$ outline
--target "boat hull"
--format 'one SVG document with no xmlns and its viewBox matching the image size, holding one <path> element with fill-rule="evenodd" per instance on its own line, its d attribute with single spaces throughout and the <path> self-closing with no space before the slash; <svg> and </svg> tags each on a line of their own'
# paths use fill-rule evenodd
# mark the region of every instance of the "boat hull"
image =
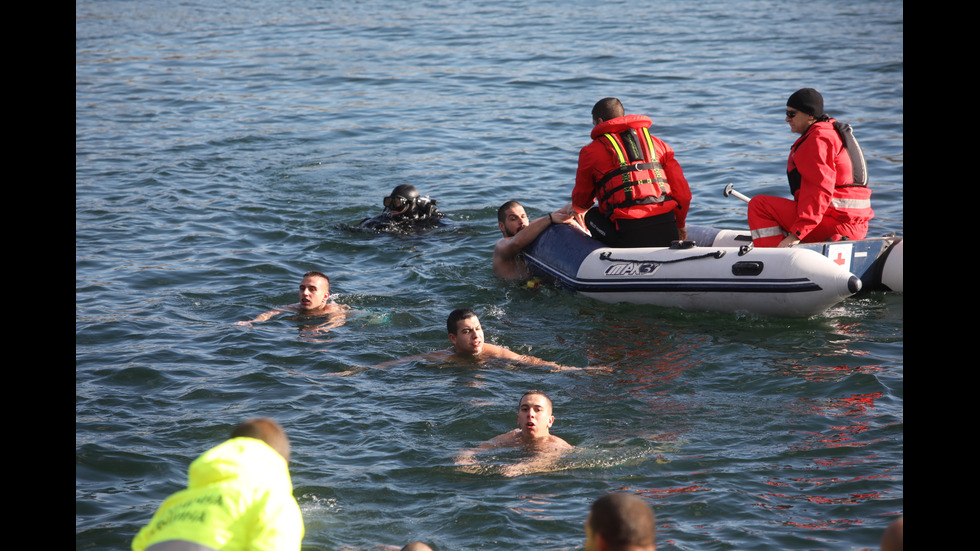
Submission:
<svg viewBox="0 0 980 551">
<path fill-rule="evenodd" d="M 850 241 L 810 243 L 802 243 L 792 247 L 810 249 L 830 259 L 844 269 L 857 275 L 862 281 L 862 292 L 879 291 L 904 292 L 903 277 L 903 260 L 904 250 L 903 237 L 887 236 Z M 752 244 L 750 232 L 744 231 L 718 229 L 704 226 L 689 226 L 688 231 L 688 239 L 696 242 L 700 246 L 735 246 L 739 247 Z"/>
<path fill-rule="evenodd" d="M 700 311 L 741 312 L 780 317 L 807 317 L 818 314 L 862 289 L 862 279 L 821 253 L 806 247 L 776 248 L 753 248 L 750 243 L 737 246 L 740 231 L 689 229 L 689 239 L 699 243 L 695 247 L 688 243 L 677 247 L 609 248 L 569 225 L 554 225 L 545 230 L 524 252 L 525 260 L 534 275 L 552 280 L 555 284 L 596 300 L 613 303 L 622 302 L 672 307 Z"/>
</svg>

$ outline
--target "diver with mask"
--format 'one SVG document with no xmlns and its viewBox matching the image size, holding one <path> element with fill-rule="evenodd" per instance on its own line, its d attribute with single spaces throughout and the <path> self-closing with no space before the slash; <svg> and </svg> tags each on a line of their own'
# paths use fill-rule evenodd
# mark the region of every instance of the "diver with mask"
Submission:
<svg viewBox="0 0 980 551">
<path fill-rule="evenodd" d="M 401 231 L 408 232 L 430 228 L 441 224 L 445 215 L 436 207 L 437 201 L 420 195 L 416 187 L 410 184 L 403 184 L 394 188 L 390 195 L 383 199 L 384 210 L 381 214 L 361 221 L 356 227 L 371 229 L 379 231 Z"/>
</svg>

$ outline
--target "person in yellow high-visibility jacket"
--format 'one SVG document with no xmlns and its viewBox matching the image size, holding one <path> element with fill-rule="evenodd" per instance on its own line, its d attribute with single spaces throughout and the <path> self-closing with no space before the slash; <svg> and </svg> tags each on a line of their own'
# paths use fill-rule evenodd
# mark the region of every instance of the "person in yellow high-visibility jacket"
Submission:
<svg viewBox="0 0 980 551">
<path fill-rule="evenodd" d="M 132 544 L 133 551 L 283 550 L 300 550 L 305 530 L 301 512 L 293 494 L 293 488 L 288 469 L 290 449 L 288 440 L 281 426 L 271 419 L 260 418 L 245 421 L 233 431 L 230 439 L 209 450 L 192 462 L 188 475 L 188 487 L 168 497 L 161 505 L 149 523 L 139 531 Z"/>
</svg>

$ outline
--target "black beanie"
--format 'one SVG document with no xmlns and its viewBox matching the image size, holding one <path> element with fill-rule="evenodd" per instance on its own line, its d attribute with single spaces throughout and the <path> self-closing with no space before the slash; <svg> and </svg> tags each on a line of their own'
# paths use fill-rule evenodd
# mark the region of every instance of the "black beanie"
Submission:
<svg viewBox="0 0 980 551">
<path fill-rule="evenodd" d="M 787 106 L 793 108 L 819 119 L 824 114 L 823 107 L 823 99 L 820 93 L 816 90 L 812 88 L 803 88 L 792 94 L 787 101 Z"/>
</svg>

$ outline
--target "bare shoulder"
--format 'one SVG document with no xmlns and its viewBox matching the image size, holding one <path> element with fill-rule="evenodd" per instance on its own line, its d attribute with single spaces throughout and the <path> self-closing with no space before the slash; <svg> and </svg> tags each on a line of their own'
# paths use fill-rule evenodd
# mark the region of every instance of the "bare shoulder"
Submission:
<svg viewBox="0 0 980 551">
<path fill-rule="evenodd" d="M 563 439 L 557 436 L 551 435 L 549 445 L 556 450 L 571 449 L 575 447 L 573 446 Z"/>
<path fill-rule="evenodd" d="M 514 237 L 501 237 L 496 243 L 494 248 L 495 254 L 500 253 L 504 253 L 514 242 Z"/>
<path fill-rule="evenodd" d="M 521 430 L 516 428 L 508 432 L 497 436 L 488 441 L 488 443 L 496 447 L 509 446 L 518 446 L 521 442 Z"/>
<path fill-rule="evenodd" d="M 523 244 L 519 240 L 520 234 L 509 237 L 503 237 L 498 240 L 494 248 L 494 263 L 513 262 L 523 250 Z"/>
</svg>

